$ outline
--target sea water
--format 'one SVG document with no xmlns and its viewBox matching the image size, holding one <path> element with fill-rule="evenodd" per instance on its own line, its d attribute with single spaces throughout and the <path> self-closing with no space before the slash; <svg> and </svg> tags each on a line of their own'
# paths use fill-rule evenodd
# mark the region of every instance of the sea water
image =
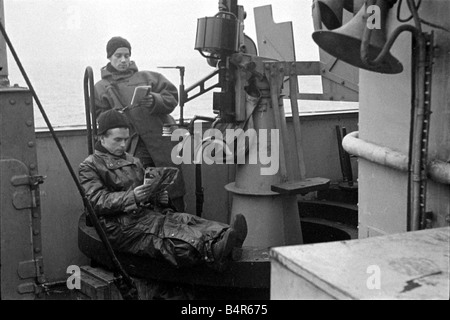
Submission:
<svg viewBox="0 0 450 320">
<path fill-rule="evenodd" d="M 94 70 L 94 82 L 100 80 L 100 68 L 104 65 L 100 62 L 75 59 L 70 60 L 63 60 L 55 59 L 50 62 L 44 61 L 37 63 L 31 60 L 23 63 L 27 74 L 49 120 L 53 127 L 84 126 L 86 121 L 84 94 L 84 77 L 85 71 L 88 66 Z M 184 119 L 190 119 L 197 115 L 209 117 L 215 117 L 212 104 L 213 98 L 213 92 L 221 89 L 214 89 L 184 104 L 183 113 Z M 302 93 L 316 93 L 321 92 L 321 82 L 320 77 L 299 77 L 301 90 Z M 299 101 L 301 112 L 310 112 L 333 108 L 328 101 Z M 197 70 L 186 70 L 188 82 L 184 81 L 186 89 L 215 70 L 208 66 L 206 68 L 198 68 L 204 70 L 204 74 L 200 74 Z M 153 69 L 151 70 L 162 73 L 178 87 L 180 82 L 177 70 Z M 35 128 L 43 128 L 47 126 L 42 114 L 34 100 Z M 180 116 L 180 105 L 171 114 L 177 121 Z M 210 86 L 217 81 L 217 77 L 208 82 Z M 20 78 L 18 71 L 10 79 Z M 198 63 L 208 65 L 200 57 Z M 20 86 L 27 86 L 23 81 L 19 81 Z M 288 99 L 284 104 L 289 105 Z M 285 113 L 290 114 L 288 108 Z M 333 104 L 339 105 L 339 101 Z"/>
<path fill-rule="evenodd" d="M 90 66 L 94 71 L 94 82 L 100 80 L 100 68 L 107 64 L 105 44 L 113 36 L 122 36 L 128 39 L 132 46 L 132 58 L 140 70 L 150 70 L 162 73 L 178 87 L 180 83 L 180 72 L 177 68 L 160 69 L 159 66 L 185 66 L 184 84 L 187 89 L 214 71 L 214 70 L 194 48 L 197 22 L 198 18 L 214 15 L 217 11 L 217 1 L 205 0 L 183 1 L 176 0 L 126 1 L 113 0 L 107 1 L 95 0 L 91 1 L 81 0 L 17 0 L 5 2 L 5 22 L 7 33 L 53 127 L 84 126 L 86 122 L 83 84 L 86 67 Z M 313 29 L 310 0 L 241 0 L 238 4 L 243 6 L 247 13 L 244 31 L 256 42 L 257 38 L 254 25 L 253 8 L 258 6 L 271 5 L 275 22 L 292 21 L 295 40 L 295 54 L 298 61 L 318 61 L 318 49 L 311 39 Z M 219 89 L 214 89 L 186 103 L 183 112 L 185 118 L 191 118 L 195 115 L 214 117 L 212 105 L 212 92 Z M 302 93 L 321 93 L 321 77 L 299 77 L 299 84 Z M 27 86 L 13 58 L 8 49 L 8 68 L 11 85 Z M 300 112 L 330 109 L 330 102 L 317 101 L 305 102 L 300 101 Z M 36 128 L 46 127 L 42 114 L 34 101 L 35 123 Z M 181 112 L 178 106 L 172 114 L 177 120 Z M 216 77 L 208 81 L 207 87 L 215 82 Z"/>
</svg>

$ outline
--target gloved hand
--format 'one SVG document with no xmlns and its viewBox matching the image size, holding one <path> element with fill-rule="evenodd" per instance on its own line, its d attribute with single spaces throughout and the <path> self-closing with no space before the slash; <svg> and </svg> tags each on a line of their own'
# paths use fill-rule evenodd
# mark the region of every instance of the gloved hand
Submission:
<svg viewBox="0 0 450 320">
<path fill-rule="evenodd" d="M 169 197 L 167 189 L 166 191 L 161 192 L 157 197 L 157 201 L 162 205 L 168 205 L 169 201 Z"/>
<path fill-rule="evenodd" d="M 150 94 L 141 99 L 138 105 L 138 107 L 144 107 L 152 109 L 153 108 L 155 104 L 155 100 L 152 94 Z"/>
</svg>

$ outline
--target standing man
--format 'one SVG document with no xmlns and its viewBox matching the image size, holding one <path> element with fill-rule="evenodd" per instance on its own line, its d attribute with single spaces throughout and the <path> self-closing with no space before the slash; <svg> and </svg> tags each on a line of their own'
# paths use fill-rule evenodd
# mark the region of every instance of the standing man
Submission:
<svg viewBox="0 0 450 320">
<path fill-rule="evenodd" d="M 97 115 L 111 109 L 123 110 L 131 124 L 129 142 L 126 147 L 127 152 L 141 160 L 144 167 L 178 167 L 180 172 L 176 181 L 168 190 L 172 205 L 182 213 L 185 209 L 184 201 L 185 187 L 181 167 L 174 164 L 171 159 L 171 151 L 175 144 L 170 138 L 161 136 L 164 123 L 173 123 L 173 119 L 170 114 L 178 104 L 178 92 L 175 86 L 160 73 L 149 71 L 139 71 L 134 61 L 131 61 L 131 45 L 127 40 L 121 37 L 113 37 L 108 42 L 106 48 L 109 63 L 100 70 L 102 79 L 95 84 L 96 111 Z M 135 89 L 139 86 L 151 86 L 150 93 L 133 106 L 130 105 Z"/>
</svg>

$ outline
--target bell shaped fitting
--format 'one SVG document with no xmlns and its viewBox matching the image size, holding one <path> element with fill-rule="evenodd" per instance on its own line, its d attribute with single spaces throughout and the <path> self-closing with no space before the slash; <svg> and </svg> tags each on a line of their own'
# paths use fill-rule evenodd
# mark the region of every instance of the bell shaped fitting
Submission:
<svg viewBox="0 0 450 320">
<path fill-rule="evenodd" d="M 312 34 L 313 39 L 321 49 L 341 60 L 359 68 L 376 72 L 390 74 L 396 74 L 403 72 L 403 66 L 397 59 L 388 52 L 383 60 L 376 65 L 364 62 L 361 57 L 361 45 L 365 29 L 368 28 L 368 22 L 365 4 L 352 19 L 341 27 L 337 29 L 329 31 L 322 30 L 316 31 Z M 389 9 L 387 3 L 383 0 L 376 2 L 380 9 L 379 19 L 381 19 L 379 28 L 372 28 L 370 34 L 370 41 L 367 48 L 368 58 L 371 61 L 378 57 L 386 42 L 386 20 Z"/>
<path fill-rule="evenodd" d="M 358 12 L 363 5 L 365 0 L 317 0 L 316 3 L 320 12 L 321 21 L 325 27 L 329 30 L 337 29 L 342 26 L 343 18 L 343 11 L 344 9 L 352 13 Z"/>
<path fill-rule="evenodd" d="M 365 0 L 344 0 L 343 7 L 348 11 L 354 14 L 356 14 L 361 8 L 365 3 Z"/>
<path fill-rule="evenodd" d="M 318 0 L 317 3 L 320 13 L 321 21 L 329 31 L 330 30 L 336 29 L 342 26 L 343 10 L 345 0 Z"/>
</svg>

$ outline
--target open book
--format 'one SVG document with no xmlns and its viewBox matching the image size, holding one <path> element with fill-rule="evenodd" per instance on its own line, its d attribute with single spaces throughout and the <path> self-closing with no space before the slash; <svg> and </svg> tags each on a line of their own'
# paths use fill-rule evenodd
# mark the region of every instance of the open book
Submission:
<svg viewBox="0 0 450 320">
<path fill-rule="evenodd" d="M 144 86 L 139 86 L 135 88 L 133 96 L 131 100 L 131 104 L 129 104 L 133 107 L 137 105 L 143 97 L 147 96 L 151 91 L 152 87 L 151 85 L 148 85 Z"/>
<path fill-rule="evenodd" d="M 176 180 L 179 170 L 178 168 L 172 167 L 149 167 L 145 169 L 144 184 L 152 184 L 151 193 L 156 194 L 160 193 L 164 191 Z"/>
</svg>

